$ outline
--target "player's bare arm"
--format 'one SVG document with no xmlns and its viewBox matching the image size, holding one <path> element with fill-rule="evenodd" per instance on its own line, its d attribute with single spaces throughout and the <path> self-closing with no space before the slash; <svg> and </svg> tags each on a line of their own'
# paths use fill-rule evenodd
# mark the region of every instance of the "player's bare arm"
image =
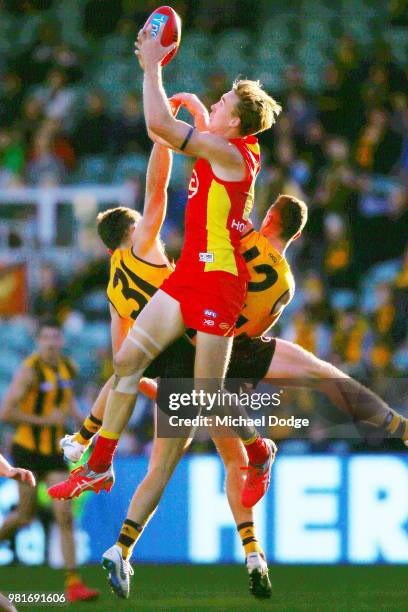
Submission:
<svg viewBox="0 0 408 612">
<path fill-rule="evenodd" d="M 209 113 L 206 107 L 200 99 L 194 94 L 186 92 L 182 92 L 172 96 L 171 101 L 185 108 L 191 114 L 194 119 L 195 128 L 202 132 L 209 130 Z"/>
<path fill-rule="evenodd" d="M 167 189 L 171 172 L 172 160 L 172 152 L 166 147 L 158 144 L 154 144 L 150 157 L 147 171 L 146 184 L 145 199 L 142 219 L 139 223 L 138 231 L 134 233 L 132 242 L 134 253 L 141 257 L 146 257 L 158 239 L 161 228 L 166 215 L 167 203 Z"/>
<path fill-rule="evenodd" d="M 11 384 L 4 398 L 2 410 L 2 421 L 12 424 L 26 423 L 32 425 L 59 425 L 64 423 L 66 416 L 62 411 L 55 410 L 49 415 L 45 417 L 36 415 L 30 415 L 20 410 L 19 405 L 25 396 L 36 381 L 35 374 L 31 368 L 22 365 L 15 374 Z"/>
<path fill-rule="evenodd" d="M 195 94 L 187 93 L 184 92 L 176 94 L 169 99 L 173 112 L 175 117 L 180 106 L 185 107 L 191 114 L 194 121 L 194 127 L 200 131 L 208 131 L 209 121 L 209 114 L 207 109 Z M 170 143 L 165 140 L 153 132 L 152 130 L 148 129 L 148 135 L 153 142 L 163 145 L 177 152 L 181 153 L 182 151 L 178 148 L 171 146 Z M 190 154 L 184 149 L 185 156 Z"/>
<path fill-rule="evenodd" d="M 17 424 L 23 422 L 30 424 L 38 425 L 42 423 L 42 418 L 36 415 L 28 415 L 19 410 L 19 404 L 35 383 L 35 375 L 32 369 L 23 365 L 17 371 L 14 376 L 10 386 L 5 395 L 2 408 L 1 415 L 3 421 L 12 424 Z"/>
<path fill-rule="evenodd" d="M 13 479 L 22 482 L 26 482 L 32 486 L 36 485 L 35 478 L 31 471 L 21 468 L 15 468 L 6 460 L 4 456 L 0 454 L 0 476 Z"/>
<path fill-rule="evenodd" d="M 117 353 L 127 335 L 129 327 L 129 323 L 124 319 L 120 316 L 112 304 L 109 304 L 110 313 L 111 317 L 111 333 L 112 351 L 114 356 Z"/>
<path fill-rule="evenodd" d="M 281 316 L 284 310 L 289 303 L 292 299 L 294 292 L 289 290 L 287 290 L 279 299 L 272 308 L 271 315 L 271 327 L 275 325 Z"/>
<path fill-rule="evenodd" d="M 234 131 L 239 124 L 239 117 L 233 119 L 230 127 L 231 133 L 222 136 L 208 132 L 193 131 L 190 125 L 173 117 L 171 112 L 171 108 L 162 83 L 162 72 L 160 64 L 161 59 L 168 53 L 169 49 L 161 45 L 159 41 L 160 35 L 152 39 L 150 27 L 139 33 L 136 54 L 143 63 L 144 69 L 144 84 L 143 88 L 144 110 L 147 128 L 169 143 L 173 147 L 179 148 L 196 157 L 207 159 L 218 173 L 222 173 L 225 180 L 239 181 L 245 177 L 245 164 L 241 155 L 234 145 L 228 142 L 227 138 L 235 135 Z M 220 104 L 233 106 L 237 101 L 234 92 L 230 92 L 220 100 Z"/>
</svg>

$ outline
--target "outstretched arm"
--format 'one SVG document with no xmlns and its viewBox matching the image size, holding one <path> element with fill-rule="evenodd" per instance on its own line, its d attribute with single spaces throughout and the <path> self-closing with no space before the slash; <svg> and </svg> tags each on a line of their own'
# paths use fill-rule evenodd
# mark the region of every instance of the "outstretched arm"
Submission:
<svg viewBox="0 0 408 612">
<path fill-rule="evenodd" d="M 178 149 L 182 147 L 191 130 L 191 125 L 176 119 L 172 116 L 170 105 L 165 92 L 162 81 L 162 70 L 160 64 L 161 59 L 167 54 L 170 48 L 161 46 L 160 41 L 161 36 L 160 31 L 154 39 L 151 35 L 151 27 L 139 33 L 136 53 L 144 70 L 144 82 L 143 89 L 144 111 L 147 129 L 169 143 L 171 147 Z M 236 147 L 220 136 L 206 132 L 200 132 L 195 130 L 185 146 L 187 153 L 196 157 L 202 157 L 223 167 L 239 170 L 243 169 L 244 163 L 241 155 Z"/>
<path fill-rule="evenodd" d="M 159 235 L 166 214 L 167 202 L 167 189 L 171 173 L 172 159 L 172 152 L 166 147 L 158 144 L 154 144 L 150 157 L 147 171 L 145 197 L 143 216 L 133 237 L 133 247 L 136 254 L 143 257 L 151 248 L 157 239 Z"/>
</svg>

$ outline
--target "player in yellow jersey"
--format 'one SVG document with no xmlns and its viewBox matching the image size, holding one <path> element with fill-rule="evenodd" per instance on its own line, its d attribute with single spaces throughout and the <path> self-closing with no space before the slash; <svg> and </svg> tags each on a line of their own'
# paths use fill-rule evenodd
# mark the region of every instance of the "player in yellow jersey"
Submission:
<svg viewBox="0 0 408 612">
<path fill-rule="evenodd" d="M 165 147 L 155 144 L 150 157 L 147 172 L 143 217 L 136 211 L 128 208 L 118 207 L 99 214 L 97 218 L 98 234 L 111 253 L 110 276 L 107 290 L 111 319 L 111 339 L 113 356 L 117 353 L 138 315 L 164 281 L 172 273 L 173 268 L 166 255 L 160 237 L 160 230 L 166 214 L 167 200 L 167 187 L 171 171 L 172 153 Z M 66 436 L 60 443 L 66 455 L 75 463 L 79 460 L 93 435 L 100 429 L 107 399 L 112 386 L 113 375 L 102 388 L 89 415 L 80 431 L 73 436 Z M 149 382 L 144 378 L 140 381 L 139 390 L 149 395 Z M 152 378 L 159 375 L 151 368 L 149 372 Z"/>
<path fill-rule="evenodd" d="M 79 422 L 82 416 L 76 410 L 73 392 L 73 382 L 76 375 L 76 368 L 72 361 L 62 353 L 64 340 L 58 321 L 51 319 L 45 319 L 40 323 L 37 338 L 38 350 L 25 360 L 15 374 L 12 382 L 4 398 L 2 416 L 4 421 L 15 425 L 16 429 L 13 441 L 12 456 L 14 463 L 34 472 L 38 481 L 44 480 L 49 487 L 67 474 L 65 464 L 58 447 L 58 441 L 63 434 L 66 419 L 71 416 Z M 96 599 L 99 595 L 99 591 L 87 587 L 82 581 L 76 569 L 75 548 L 71 507 L 69 502 L 53 500 L 53 513 L 61 535 L 61 544 L 66 572 L 66 591 L 68 602 Z M 28 483 L 22 479 L 18 482 L 19 490 L 19 503 L 17 508 L 9 514 L 0 528 L 0 542 L 10 538 L 16 530 L 30 523 L 35 517 L 37 490 L 30 478 Z"/>
</svg>

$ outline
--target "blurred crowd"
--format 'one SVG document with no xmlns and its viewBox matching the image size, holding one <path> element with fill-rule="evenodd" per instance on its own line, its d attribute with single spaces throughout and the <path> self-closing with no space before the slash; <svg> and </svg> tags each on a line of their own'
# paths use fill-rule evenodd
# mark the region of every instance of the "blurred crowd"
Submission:
<svg viewBox="0 0 408 612">
<path fill-rule="evenodd" d="M 408 48 L 405 42 L 405 61 L 395 57 L 386 34 L 408 26 L 407 2 L 380 2 L 385 14 L 368 45 L 332 24 L 335 37 L 313 88 L 309 84 L 307 64 L 286 63 L 279 84 L 269 92 L 282 103 L 284 112 L 271 132 L 261 136 L 263 169 L 257 183 L 255 221 L 259 219 L 279 193 L 290 193 L 303 199 L 309 204 L 309 221 L 303 237 L 288 253 L 297 278 L 297 294 L 276 332 L 370 383 L 383 377 L 403 377 L 408 371 Z M 140 86 L 117 87 L 118 69 L 104 84 L 89 77 L 97 73 L 107 56 L 127 66 L 126 82 L 141 83 L 138 68 L 131 58 L 132 39 L 157 2 L 92 0 L 72 2 L 72 12 L 77 12 L 76 35 L 67 41 L 68 26 L 57 18 L 63 4 L 53 0 L 0 1 L 0 32 L 20 20 L 27 32 L 18 45 L 10 45 L 0 61 L 0 190 L 20 185 L 76 184 L 94 172 L 98 183 L 121 179 L 144 181 L 138 160 L 146 161 L 151 145 L 145 130 Z M 103 292 L 107 271 L 106 259 L 98 259 L 69 279 L 67 290 L 67 270 L 57 270 L 47 262 L 39 272 L 31 309 L 34 316 L 53 310 L 70 325 L 81 326 L 87 317 L 101 319 L 105 307 L 87 310 L 83 295 L 88 291 Z M 229 2 L 180 0 L 171 4 L 183 16 L 186 35 L 223 36 L 227 27 L 257 42 L 255 32 L 265 32 L 259 26 L 273 3 Z M 164 233 L 169 253 L 176 258 L 182 242 L 182 221 L 190 166 L 186 164 L 171 183 L 169 213 Z M 204 75 L 204 87 L 199 93 L 208 106 L 230 88 L 233 75 L 220 63 L 197 67 Z M 255 78 L 265 70 L 248 51 L 245 76 Z M 110 355 L 101 360 L 105 372 Z M 192 89 L 184 75 L 184 90 Z M 142 189 L 135 205 L 141 207 Z"/>
</svg>

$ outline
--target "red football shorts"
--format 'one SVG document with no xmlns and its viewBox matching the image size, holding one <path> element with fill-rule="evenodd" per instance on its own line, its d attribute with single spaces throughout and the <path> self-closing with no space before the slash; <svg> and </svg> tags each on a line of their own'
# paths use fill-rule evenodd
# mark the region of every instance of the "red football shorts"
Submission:
<svg viewBox="0 0 408 612">
<path fill-rule="evenodd" d="M 186 327 L 217 336 L 233 336 L 234 328 L 243 306 L 247 290 L 247 281 L 232 274 L 220 271 L 204 272 L 200 271 L 187 273 L 183 270 L 178 272 L 177 268 L 164 282 L 160 288 L 180 303 L 182 314 Z"/>
</svg>

